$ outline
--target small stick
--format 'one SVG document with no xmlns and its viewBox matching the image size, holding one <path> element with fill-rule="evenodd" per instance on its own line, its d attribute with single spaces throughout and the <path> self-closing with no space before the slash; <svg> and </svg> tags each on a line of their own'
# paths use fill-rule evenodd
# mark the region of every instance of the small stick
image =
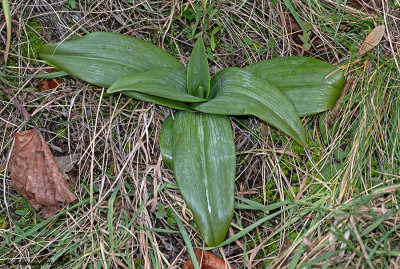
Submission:
<svg viewBox="0 0 400 269">
<path fill-rule="evenodd" d="M 27 122 L 31 119 L 32 119 L 31 115 L 28 112 L 18 100 L 9 93 L 11 92 L 7 89 L 3 89 L 3 90 L 7 96 L 10 101 L 19 112 L 24 116 L 25 122 Z M 35 121 L 32 120 L 35 126 L 38 127 Z"/>
<path fill-rule="evenodd" d="M 351 76 L 346 82 L 340 96 L 336 102 L 336 103 L 329 113 L 330 114 L 330 118 L 328 122 L 329 129 L 330 128 L 334 127 L 333 126 L 334 121 L 338 115 L 339 112 L 342 105 L 341 100 L 347 93 L 350 86 L 353 81 L 353 75 L 351 75 Z"/>
</svg>

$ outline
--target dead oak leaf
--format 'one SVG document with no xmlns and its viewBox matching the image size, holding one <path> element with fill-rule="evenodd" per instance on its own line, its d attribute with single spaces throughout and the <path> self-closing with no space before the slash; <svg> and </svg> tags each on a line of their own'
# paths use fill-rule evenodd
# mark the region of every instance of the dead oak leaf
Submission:
<svg viewBox="0 0 400 269">
<path fill-rule="evenodd" d="M 196 259 L 200 266 L 200 269 L 234 269 L 234 267 L 233 267 L 228 264 L 222 259 L 214 254 L 212 252 L 198 249 L 194 249 Z M 194 269 L 194 267 L 191 259 L 188 259 L 185 264 L 184 263 L 183 269 Z"/>
<path fill-rule="evenodd" d="M 356 54 L 357 55 L 362 55 L 364 54 L 380 43 L 383 37 L 385 31 L 385 27 L 384 25 L 380 25 L 380 26 L 375 27 L 367 36 L 365 40 L 362 44 L 359 50 Z"/>
<path fill-rule="evenodd" d="M 75 195 L 70 190 L 65 179 L 56 163 L 50 150 L 46 142 L 40 132 L 34 128 L 29 130 L 14 134 L 15 140 L 9 164 L 9 169 L 11 181 L 11 185 L 38 211 L 42 208 L 42 217 L 47 219 L 58 213 L 60 209 L 59 202 L 67 203 L 72 202 L 77 199 Z"/>
</svg>

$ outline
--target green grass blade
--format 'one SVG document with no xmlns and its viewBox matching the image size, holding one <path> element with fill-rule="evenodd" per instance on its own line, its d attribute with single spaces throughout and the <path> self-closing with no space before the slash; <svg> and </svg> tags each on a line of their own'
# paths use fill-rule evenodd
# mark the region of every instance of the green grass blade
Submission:
<svg viewBox="0 0 400 269">
<path fill-rule="evenodd" d="M 6 24 L 7 32 L 6 46 L 4 52 L 4 65 L 6 66 L 7 63 L 10 46 L 11 40 L 11 17 L 10 6 L 8 0 L 2 0 L 3 11 L 5 19 Z"/>
<path fill-rule="evenodd" d="M 137 92 L 150 95 L 181 102 L 201 102 L 206 100 L 186 93 L 186 75 L 184 71 L 171 69 L 157 69 L 130 75 L 122 77 L 112 84 L 107 93 L 126 92 Z"/>
<path fill-rule="evenodd" d="M 287 207 L 269 215 L 259 220 L 248 226 L 242 230 L 226 240 L 216 247 L 222 247 L 227 245 L 235 241 L 244 236 L 251 231 L 261 225 L 286 211 L 291 209 L 291 208 L 295 207 L 295 204 L 292 204 Z M 214 247 L 210 247 L 206 248 L 203 249 L 207 250 L 210 250 L 216 248 Z"/>
<path fill-rule="evenodd" d="M 232 128 L 228 118 L 224 116 L 200 113 L 180 112 L 176 116 L 173 126 L 172 151 L 174 171 L 180 192 L 194 216 L 194 219 L 207 245 L 214 246 L 222 242 L 230 225 L 233 214 L 234 204 L 234 184 L 236 165 L 235 145 L 234 145 Z"/>
<path fill-rule="evenodd" d="M 92 84 L 105 87 L 109 87 L 120 77 L 150 70 L 164 68 L 171 68 L 181 70 L 185 69 L 183 65 L 171 55 L 160 48 L 148 42 L 122 34 L 103 32 L 95 32 L 86 35 L 79 39 L 61 42 L 62 43 L 49 44 L 42 46 L 39 51 L 39 56 L 59 69 L 64 71 Z"/>
<path fill-rule="evenodd" d="M 313 265 L 320 262 L 324 261 L 328 261 L 330 257 L 334 256 L 338 254 L 343 251 L 346 251 L 343 249 L 338 249 L 338 250 L 326 252 L 328 253 L 324 255 L 322 255 L 312 260 L 305 264 L 300 264 L 298 268 L 313 268 L 312 265 Z"/>
<path fill-rule="evenodd" d="M 393 213 L 392 210 L 387 211 L 385 214 L 380 217 L 366 229 L 364 230 L 360 236 L 363 237 L 369 234 L 375 229 Z"/>
<path fill-rule="evenodd" d="M 241 197 L 235 197 L 236 199 L 245 203 L 247 204 L 237 204 L 236 203 L 235 208 L 240 209 L 246 209 L 259 210 L 265 212 L 279 208 L 286 205 L 290 204 L 290 202 L 286 200 L 284 201 L 278 202 L 268 205 L 264 205 L 259 203 L 252 200 Z"/>
<path fill-rule="evenodd" d="M 56 71 L 58 72 L 47 73 L 35 75 L 34 78 L 51 79 L 61 77 L 69 74 L 63 71 Z"/>
<path fill-rule="evenodd" d="M 206 52 L 202 38 L 199 38 L 196 43 L 192 52 L 190 58 L 188 65 L 187 76 L 187 89 L 189 94 L 203 98 L 207 98 L 210 90 L 210 78 L 209 69 Z"/>
<path fill-rule="evenodd" d="M 197 261 L 191 241 L 188 235 L 182 222 L 172 209 L 168 208 L 168 215 L 172 216 L 176 222 L 177 225 L 184 240 L 186 246 L 188 250 L 189 255 L 192 261 L 193 265 L 195 269 L 200 269 L 200 267 Z"/>
<path fill-rule="evenodd" d="M 85 199 L 80 202 L 73 205 L 67 209 L 58 213 L 52 217 L 48 219 L 43 221 L 17 237 L 13 242 L 13 243 L 17 244 L 27 237 L 34 234 L 37 235 L 36 232 L 53 221 L 54 221 L 59 217 L 67 212 L 71 211 L 76 208 L 90 201 L 90 198 L 86 198 L 88 199 Z M 94 199 L 98 199 L 99 195 L 95 195 L 97 196 L 94 196 Z"/>
<path fill-rule="evenodd" d="M 289 269 L 295 269 L 300 259 L 304 252 L 305 246 L 304 242 L 303 244 L 302 242 L 298 247 L 298 248 L 295 253 L 289 265 Z"/>
<path fill-rule="evenodd" d="M 289 10 L 292 15 L 301 28 L 304 34 L 306 31 L 306 30 L 303 24 L 303 22 L 298 15 L 292 4 L 290 0 L 283 0 L 286 6 Z"/>
<path fill-rule="evenodd" d="M 343 72 L 339 70 L 333 65 L 317 59 L 299 56 L 276 58 L 263 61 L 245 67 L 245 69 L 252 74 L 266 80 L 275 86 L 287 97 L 291 100 L 294 105 L 299 116 L 309 115 L 325 111 L 331 109 L 336 102 L 344 85 L 344 79 Z"/>
<path fill-rule="evenodd" d="M 226 115 L 253 115 L 268 123 L 284 132 L 293 138 L 302 145 L 307 145 L 305 131 L 300 121 L 296 111 L 293 105 L 288 98 L 283 95 L 277 88 L 265 80 L 253 75 L 245 70 L 237 68 L 226 68 L 215 75 L 211 82 L 210 100 L 205 103 L 193 105 L 192 108 L 201 112 Z"/>
<path fill-rule="evenodd" d="M 108 228 L 109 237 L 110 245 L 110 249 L 111 253 L 114 253 L 114 229 L 113 225 L 114 207 L 114 203 L 117 195 L 119 191 L 119 186 L 117 185 L 114 189 L 114 190 L 108 202 L 108 212 L 107 216 Z"/>
</svg>

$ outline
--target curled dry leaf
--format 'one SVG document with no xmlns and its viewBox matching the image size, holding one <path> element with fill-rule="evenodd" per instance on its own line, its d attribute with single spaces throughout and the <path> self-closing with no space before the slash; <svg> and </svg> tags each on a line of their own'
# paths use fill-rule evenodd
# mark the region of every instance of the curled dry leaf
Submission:
<svg viewBox="0 0 400 269">
<path fill-rule="evenodd" d="M 385 31 L 385 27 L 384 25 L 380 25 L 380 26 L 375 27 L 368 35 L 365 40 L 362 44 L 359 50 L 356 54 L 357 55 L 363 55 L 374 47 L 378 45 L 382 39 Z"/>
<path fill-rule="evenodd" d="M 79 155 L 77 154 L 73 154 L 71 155 L 58 157 L 54 157 L 54 159 L 57 165 L 62 173 L 64 177 L 64 178 L 69 179 L 68 175 L 66 174 L 69 172 L 74 168 L 74 163 L 78 161 L 79 157 Z"/>
<path fill-rule="evenodd" d="M 198 262 L 200 266 L 200 269 L 225 269 L 225 268 L 229 269 L 233 269 L 235 268 L 229 265 L 230 264 L 225 263 L 225 261 L 211 252 L 203 250 L 198 249 L 194 249 L 195 255 Z M 184 263 L 183 269 L 194 269 L 193 263 L 192 263 L 191 259 L 188 259 L 185 264 Z"/>
<path fill-rule="evenodd" d="M 46 142 L 39 131 L 35 129 L 29 130 L 14 134 L 15 140 L 9 164 L 9 168 L 11 184 L 37 211 L 42 209 L 42 217 L 46 219 L 55 215 L 60 209 L 59 202 L 69 203 L 75 201 L 76 197 L 70 190 L 65 179 L 55 161 Z"/>
</svg>

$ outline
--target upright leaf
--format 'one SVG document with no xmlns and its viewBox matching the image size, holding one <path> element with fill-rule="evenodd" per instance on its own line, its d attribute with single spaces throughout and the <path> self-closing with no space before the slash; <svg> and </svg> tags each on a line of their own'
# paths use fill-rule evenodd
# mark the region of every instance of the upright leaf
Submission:
<svg viewBox="0 0 400 269">
<path fill-rule="evenodd" d="M 169 115 L 164 121 L 162 125 L 160 137 L 160 149 L 162 157 L 162 158 L 164 162 L 170 170 L 173 170 L 172 148 L 173 123 L 173 120 L 171 115 Z"/>
<path fill-rule="evenodd" d="M 209 101 L 201 104 L 192 105 L 192 108 L 201 112 L 225 115 L 251 115 L 255 116 L 277 128 L 289 135 L 302 145 L 306 145 L 306 135 L 297 113 L 293 105 L 288 98 L 283 95 L 277 88 L 265 80 L 255 76 L 245 70 L 237 68 L 226 68 L 215 75 L 211 82 L 211 89 Z"/>
<path fill-rule="evenodd" d="M 121 77 L 127 75 L 150 70 L 164 68 L 171 68 L 181 70 L 185 69 L 183 65 L 171 55 L 155 45 L 139 39 L 125 35 L 115 33 L 101 32 L 95 32 L 86 35 L 79 39 L 44 45 L 39 50 L 39 56 L 58 68 L 83 80 L 99 86 L 108 87 Z"/>
<path fill-rule="evenodd" d="M 309 115 L 325 111 L 331 109 L 334 105 L 338 98 L 344 85 L 344 79 L 343 72 L 339 70 L 335 66 L 320 60 L 301 56 L 295 56 L 293 57 L 286 57 L 270 59 L 246 66 L 245 70 L 256 76 L 266 80 L 271 84 L 275 86 L 287 97 L 291 100 L 294 105 L 299 116 Z M 270 90 L 266 88 L 265 91 Z"/>
<path fill-rule="evenodd" d="M 186 79 L 185 72 L 183 71 L 171 69 L 156 69 L 149 71 L 143 72 L 125 76 L 119 79 L 111 85 L 107 92 L 109 93 L 122 92 L 137 92 L 152 95 L 176 101 L 187 102 L 198 102 L 205 101 L 205 99 L 190 95 L 186 91 Z"/>
<path fill-rule="evenodd" d="M 180 192 L 186 202 L 188 207 L 192 212 L 197 225 L 207 245 L 214 246 L 222 242 L 230 225 L 233 214 L 234 200 L 234 184 L 236 163 L 234 142 L 232 129 L 229 121 L 226 116 L 206 114 L 202 113 L 178 112 L 173 124 L 172 148 L 173 168 Z"/>
<path fill-rule="evenodd" d="M 210 81 L 209 68 L 206 54 L 205 49 L 203 42 L 201 38 L 199 38 L 196 43 L 192 52 L 190 58 L 188 65 L 187 76 L 187 88 L 189 94 L 203 98 L 207 98 L 210 90 Z"/>
</svg>

